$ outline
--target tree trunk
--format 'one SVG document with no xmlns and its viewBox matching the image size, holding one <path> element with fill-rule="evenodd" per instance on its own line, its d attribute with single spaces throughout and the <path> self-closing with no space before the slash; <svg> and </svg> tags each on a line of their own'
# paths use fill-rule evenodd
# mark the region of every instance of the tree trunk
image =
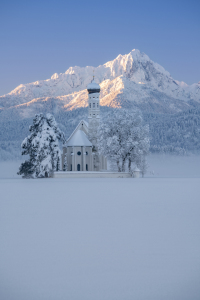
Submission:
<svg viewBox="0 0 200 300">
<path fill-rule="evenodd" d="M 123 157 L 122 162 L 122 172 L 125 172 L 125 161 L 126 161 Z"/>
<path fill-rule="evenodd" d="M 117 160 L 118 173 L 119 172 L 121 172 L 120 163 L 119 165 L 119 160 Z"/>
<path fill-rule="evenodd" d="M 129 160 L 128 167 L 130 174 L 131 172 L 131 163 L 132 163 L 130 158 Z"/>
</svg>

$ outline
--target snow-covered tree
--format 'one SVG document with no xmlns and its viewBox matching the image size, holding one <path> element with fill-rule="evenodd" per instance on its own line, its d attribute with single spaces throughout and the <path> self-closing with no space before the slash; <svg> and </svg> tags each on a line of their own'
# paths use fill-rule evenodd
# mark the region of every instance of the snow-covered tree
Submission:
<svg viewBox="0 0 200 300">
<path fill-rule="evenodd" d="M 125 172 L 125 167 L 126 161 L 128 161 L 129 172 L 130 171 L 132 162 L 139 164 L 147 154 L 149 149 L 149 133 L 148 126 L 143 124 L 142 116 L 139 110 L 134 110 L 116 109 L 107 114 L 101 122 L 99 127 L 98 138 L 98 146 L 99 152 L 106 156 L 109 159 L 115 160 L 118 168 L 118 172 Z"/>
<path fill-rule="evenodd" d="M 30 135 L 26 138 L 24 140 L 21 145 L 22 149 L 22 155 L 29 155 L 29 159 L 22 163 L 19 169 L 18 174 L 24 177 L 39 178 L 45 177 L 49 177 L 52 172 L 59 168 L 60 153 L 59 142 L 65 142 L 64 134 L 60 131 L 54 118 L 50 113 L 45 116 L 42 114 L 36 114 L 33 120 L 33 125 L 29 126 Z"/>
</svg>

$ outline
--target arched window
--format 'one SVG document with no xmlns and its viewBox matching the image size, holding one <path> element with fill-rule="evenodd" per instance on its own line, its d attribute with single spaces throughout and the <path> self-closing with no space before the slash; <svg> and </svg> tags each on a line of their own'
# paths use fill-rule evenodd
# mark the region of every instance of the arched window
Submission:
<svg viewBox="0 0 200 300">
<path fill-rule="evenodd" d="M 77 171 L 80 171 L 80 164 L 77 164 Z"/>
<path fill-rule="evenodd" d="M 86 150 L 86 155 L 88 155 L 88 152 Z"/>
<path fill-rule="evenodd" d="M 95 108 L 95 103 L 93 103 L 93 108 Z"/>
<path fill-rule="evenodd" d="M 72 171 L 72 163 L 71 166 L 70 171 Z"/>
<path fill-rule="evenodd" d="M 88 164 L 86 164 L 86 171 L 88 171 Z"/>
<path fill-rule="evenodd" d="M 80 150 L 79 152 L 78 150 L 77 155 L 79 155 L 80 157 L 81 153 Z"/>
</svg>

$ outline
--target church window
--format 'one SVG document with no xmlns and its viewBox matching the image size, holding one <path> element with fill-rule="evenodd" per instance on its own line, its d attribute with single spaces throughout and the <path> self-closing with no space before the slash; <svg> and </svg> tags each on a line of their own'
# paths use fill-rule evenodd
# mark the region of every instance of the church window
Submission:
<svg viewBox="0 0 200 300">
<path fill-rule="evenodd" d="M 91 109 L 91 102 L 89 106 Z"/>
<path fill-rule="evenodd" d="M 95 116 L 95 114 L 92 115 Z"/>
<path fill-rule="evenodd" d="M 80 171 L 80 164 L 77 164 L 77 171 Z"/>
<path fill-rule="evenodd" d="M 88 164 L 86 164 L 86 171 L 88 171 Z"/>
<path fill-rule="evenodd" d="M 93 103 L 93 108 L 95 108 L 95 103 Z"/>
<path fill-rule="evenodd" d="M 88 155 L 88 152 L 86 150 L 86 155 Z"/>
<path fill-rule="evenodd" d="M 70 171 L 72 171 L 72 163 L 71 166 Z"/>
<path fill-rule="evenodd" d="M 80 150 L 79 152 L 78 150 L 77 155 L 79 155 L 80 157 L 81 153 Z"/>
<path fill-rule="evenodd" d="M 97 102 L 97 107 L 98 109 L 99 105 Z"/>
<path fill-rule="evenodd" d="M 93 98 L 95 98 L 94 96 Z"/>
</svg>

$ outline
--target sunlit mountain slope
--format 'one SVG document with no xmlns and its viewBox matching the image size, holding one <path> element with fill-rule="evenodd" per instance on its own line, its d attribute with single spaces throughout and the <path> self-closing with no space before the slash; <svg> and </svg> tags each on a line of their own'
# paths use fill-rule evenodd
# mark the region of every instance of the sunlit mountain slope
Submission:
<svg viewBox="0 0 200 300">
<path fill-rule="evenodd" d="M 185 110 L 195 104 L 200 103 L 200 83 L 194 84 L 189 86 L 185 83 L 174 80 L 164 68 L 151 60 L 146 54 L 142 53 L 138 50 L 132 50 L 128 55 L 120 55 L 112 61 L 106 63 L 97 67 L 70 67 L 65 73 L 55 74 L 50 79 L 38 81 L 31 83 L 20 85 L 8 94 L 4 95 L 0 97 L 0 108 L 1 113 L 7 111 L 6 115 L 15 110 L 19 111 L 19 116 L 24 117 L 32 116 L 33 113 L 45 110 L 52 104 L 56 110 L 72 110 L 79 107 L 83 107 L 87 106 L 87 85 L 91 80 L 94 72 L 96 82 L 100 83 L 101 87 L 101 105 L 113 107 L 129 107 L 136 106 L 146 112 L 173 113 Z"/>
</svg>

